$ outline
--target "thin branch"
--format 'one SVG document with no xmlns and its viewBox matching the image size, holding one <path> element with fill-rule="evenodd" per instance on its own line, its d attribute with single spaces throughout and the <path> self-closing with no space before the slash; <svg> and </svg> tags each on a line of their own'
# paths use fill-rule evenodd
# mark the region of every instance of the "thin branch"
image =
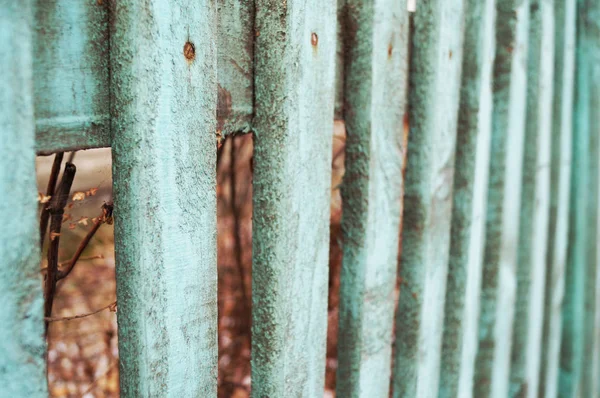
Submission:
<svg viewBox="0 0 600 398">
<path fill-rule="evenodd" d="M 58 270 L 57 275 L 57 281 L 66 278 L 70 273 L 79 259 L 81 255 L 101 225 L 112 220 L 112 215 L 113 207 L 112 203 L 105 204 L 102 207 L 102 213 L 96 220 L 92 228 L 80 243 L 74 255 L 67 265 L 64 269 Z"/>
<path fill-rule="evenodd" d="M 64 152 L 58 152 L 55 156 L 50 174 L 46 191 L 46 196 L 53 196 L 55 192 L 56 185 L 58 178 L 58 176 L 64 155 Z M 50 204 L 44 204 L 41 211 L 40 220 L 40 248 L 42 248 L 45 236 L 46 231 L 48 226 L 49 214 L 49 210 Z"/>
<path fill-rule="evenodd" d="M 101 308 L 91 312 L 67 317 L 46 317 L 44 318 L 46 322 L 51 322 L 68 321 L 82 318 L 94 315 L 107 309 L 111 308 L 111 309 L 116 307 L 117 301 L 115 301 Z"/>
<path fill-rule="evenodd" d="M 50 203 L 49 210 L 51 219 L 50 226 L 50 242 L 47 256 L 48 260 L 48 264 L 44 290 L 45 301 L 44 312 L 44 317 L 50 317 L 56 288 L 58 269 L 58 253 L 63 214 L 69 195 L 76 171 L 75 165 L 71 163 L 66 163 L 62 178 L 58 188 Z M 48 324 L 46 322 L 46 333 Z"/>
<path fill-rule="evenodd" d="M 87 261 L 97 259 L 104 259 L 104 255 L 100 254 L 99 255 L 95 255 L 78 258 L 80 259 L 77 261 Z M 69 264 L 72 260 L 71 258 L 71 260 L 60 262 L 58 266 L 63 267 Z M 44 267 L 39 270 L 43 273 L 47 272 L 48 267 Z M 63 271 L 59 270 L 59 273 Z"/>
</svg>

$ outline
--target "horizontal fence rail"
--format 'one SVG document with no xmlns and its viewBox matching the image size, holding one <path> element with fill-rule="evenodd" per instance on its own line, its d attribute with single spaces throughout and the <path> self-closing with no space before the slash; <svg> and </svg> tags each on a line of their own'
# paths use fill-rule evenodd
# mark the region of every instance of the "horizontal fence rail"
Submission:
<svg viewBox="0 0 600 398">
<path fill-rule="evenodd" d="M 322 397 L 325 383 L 333 119 L 345 121 L 345 175 L 341 185 L 343 258 L 341 271 L 336 390 L 337 397 L 600 397 L 600 208 L 600 3 L 596 0 L 444 0 L 409 2 L 398 0 L 254 0 L 89 0 L 0 0 L 0 300 L 0 397 L 46 397 L 43 293 L 36 217 L 34 157 L 62 151 L 112 147 L 121 395 L 128 397 L 216 397 L 218 388 L 216 147 L 226 135 L 253 133 L 252 397 Z"/>
</svg>

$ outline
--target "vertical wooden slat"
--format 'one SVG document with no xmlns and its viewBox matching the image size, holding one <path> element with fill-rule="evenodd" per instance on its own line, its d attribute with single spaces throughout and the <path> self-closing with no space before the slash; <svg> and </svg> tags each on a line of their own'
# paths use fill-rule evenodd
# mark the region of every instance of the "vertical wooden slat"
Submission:
<svg viewBox="0 0 600 398">
<path fill-rule="evenodd" d="M 32 31 L 33 17 L 31 1 L 16 2 L 9 0 L 1 0 L 0 5 L 0 94 L 0 196 L 0 298 L 2 304 L 0 315 L 0 375 L 1 395 L 9 397 L 46 397 L 47 393 L 45 377 L 43 303 L 42 287 L 39 269 L 39 233 L 36 220 L 37 209 L 36 200 L 35 169 L 32 55 Z"/>
<path fill-rule="evenodd" d="M 596 243 L 590 241 L 590 217 L 587 213 L 590 209 L 590 166 L 592 162 L 590 150 L 590 136 L 591 132 L 590 119 L 591 70 L 588 26 L 592 15 L 588 15 L 588 7 L 594 2 L 587 0 L 577 0 L 577 21 L 575 95 L 573 119 L 573 154 L 571 180 L 569 239 L 565 295 L 562 316 L 562 334 L 559 382 L 559 397 L 575 397 L 582 393 L 581 383 L 584 364 L 586 338 L 585 333 L 587 272 L 590 261 L 588 245 Z"/>
<path fill-rule="evenodd" d="M 554 19 L 553 0 L 530 0 L 530 27 L 529 32 L 527 92 L 525 144 L 521 185 L 521 206 L 519 220 L 519 239 L 517 265 L 517 294 L 512 335 L 509 396 L 530 397 L 537 397 L 541 340 L 541 334 L 543 326 L 543 297 L 546 272 L 546 258 L 550 197 L 551 122 L 552 117 L 554 42 Z"/>
<path fill-rule="evenodd" d="M 513 315 L 516 289 L 516 269 L 521 188 L 521 178 L 525 125 L 529 2 L 525 0 L 497 0 L 496 51 L 494 66 L 493 89 L 492 138 L 487 203 L 485 248 L 480 301 L 479 338 L 475 366 L 473 397 L 491 397 L 503 398 L 508 396 L 508 378 Z"/>
<path fill-rule="evenodd" d="M 419 2 L 414 18 L 414 33 L 412 40 L 410 91 L 410 124 L 402 239 L 400 298 L 396 318 L 395 360 L 393 385 L 395 397 L 429 396 L 433 392 L 437 394 L 443 326 L 444 306 L 449 254 L 455 143 L 456 139 L 462 57 L 463 17 L 463 0 Z"/>
<path fill-rule="evenodd" d="M 559 359 L 561 335 L 561 312 L 565 286 L 565 271 L 568 240 L 569 204 L 571 162 L 573 93 L 575 38 L 575 8 L 576 0 L 560 0 L 555 2 L 555 24 L 554 89 L 551 172 L 550 213 L 547 258 L 547 267 L 544 315 L 544 326 L 541 357 L 540 388 L 540 396 L 552 398 L 557 397 Z"/>
<path fill-rule="evenodd" d="M 318 0 L 298 1 L 258 0 L 256 5 L 254 154 L 253 275 L 252 391 L 253 397 L 318 396 L 323 395 L 327 315 L 330 178 L 335 84 L 334 80 L 336 45 L 336 2 Z"/>
<path fill-rule="evenodd" d="M 217 367 L 216 181 L 215 174 L 216 150 L 216 14 L 214 1 L 122 0 L 111 3 L 111 109 L 113 140 L 113 164 L 115 207 L 115 241 L 118 311 L 121 396 L 200 397 L 216 397 Z"/>
<path fill-rule="evenodd" d="M 461 92 L 459 111 L 452 218 L 450 237 L 450 252 L 445 311 L 440 388 L 439 397 L 466 397 L 471 395 L 477 341 L 479 301 L 484 242 L 485 213 L 487 194 L 491 134 L 492 98 L 492 71 L 495 47 L 495 0 L 469 0 L 467 4 L 464 46 L 467 50 L 463 57 Z"/>
<path fill-rule="evenodd" d="M 586 37 L 587 46 L 586 50 L 587 62 L 589 66 L 588 84 L 586 88 L 589 92 L 589 113 L 587 122 L 589 126 L 589 135 L 588 148 L 590 161 L 589 166 L 589 181 L 587 186 L 588 204 L 586 215 L 588 232 L 587 253 L 585 284 L 585 312 L 583 369 L 580 389 L 581 396 L 588 397 L 597 396 L 597 379 L 600 375 L 594 372 L 598 367 L 595 350 L 599 332 L 596 328 L 596 311 L 600 310 L 596 308 L 597 283 L 599 232 L 598 228 L 599 204 L 599 180 L 600 152 L 599 148 L 600 138 L 600 16 L 600 1 L 594 1 L 584 1 L 585 7 L 582 11 L 584 18 L 582 28 Z"/>
<path fill-rule="evenodd" d="M 404 147 L 403 122 L 406 103 L 408 68 L 408 14 L 404 3 L 396 0 L 347 0 L 341 17 L 344 24 L 345 86 L 344 112 L 347 132 L 344 182 L 342 187 L 344 254 L 341 274 L 338 352 L 337 395 L 341 397 L 388 397 L 391 371 L 391 352 L 399 231 L 403 181 L 402 171 Z"/>
</svg>

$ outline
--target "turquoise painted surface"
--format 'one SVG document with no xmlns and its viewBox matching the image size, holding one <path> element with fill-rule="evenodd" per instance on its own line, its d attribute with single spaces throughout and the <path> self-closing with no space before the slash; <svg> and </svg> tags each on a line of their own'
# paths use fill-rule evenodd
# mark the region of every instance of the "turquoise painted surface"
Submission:
<svg viewBox="0 0 600 398">
<path fill-rule="evenodd" d="M 115 214 L 115 244 L 118 311 L 121 397 L 192 397 L 217 396 L 217 302 L 215 141 L 217 94 L 216 33 L 216 6 L 213 1 L 123 0 L 111 4 L 111 127 L 113 134 L 113 163 Z"/>
<path fill-rule="evenodd" d="M 575 47 L 575 10 L 576 0 L 560 0 L 555 3 L 555 19 L 554 92 L 553 111 L 551 175 L 550 205 L 547 260 L 547 265 L 543 337 L 542 342 L 540 380 L 540 396 L 552 398 L 557 397 L 559 360 L 561 336 L 562 306 L 565 288 L 565 273 L 568 239 L 569 207 L 569 199 L 572 147 L 573 94 Z"/>
<path fill-rule="evenodd" d="M 408 78 L 408 15 L 405 5 L 397 1 L 369 1 L 347 0 L 340 19 L 343 24 L 345 89 L 344 114 L 347 134 L 346 143 L 345 173 L 342 188 L 343 212 L 342 226 L 343 236 L 343 261 L 341 275 L 338 348 L 337 395 L 341 397 L 388 397 L 391 371 L 393 320 L 399 234 L 403 187 L 403 162 L 405 152 L 404 119 Z"/>
<path fill-rule="evenodd" d="M 108 1 L 54 0 L 35 0 L 34 47 L 34 97 L 36 124 L 36 148 L 38 152 L 49 152 L 69 149 L 110 146 L 109 87 L 109 72 Z"/>
<path fill-rule="evenodd" d="M 455 144 L 456 140 L 462 57 L 462 46 L 464 11 L 464 1 L 431 1 L 419 2 L 417 11 L 414 15 L 414 30 L 412 40 L 410 88 L 410 127 L 406 172 L 400 271 L 401 283 L 396 322 L 395 356 L 393 386 L 393 397 L 428 397 L 437 394 L 440 367 L 445 295 L 449 255 Z"/>
<path fill-rule="evenodd" d="M 593 21 L 594 14 L 590 12 L 593 1 L 579 0 L 577 4 L 577 22 L 575 96 L 573 115 L 573 154 L 571 184 L 569 239 L 565 295 L 562 316 L 562 338 L 560 358 L 559 385 L 558 396 L 563 397 L 575 397 L 587 390 L 587 386 L 582 385 L 585 364 L 584 360 L 589 358 L 584 352 L 594 348 L 585 346 L 589 339 L 586 329 L 586 317 L 590 315 L 590 311 L 586 309 L 586 291 L 588 277 L 587 273 L 597 258 L 590 258 L 590 246 L 594 244 L 590 235 L 592 222 L 587 212 L 591 210 L 590 206 L 595 195 L 589 190 L 598 185 L 592 180 L 591 137 L 592 73 L 590 39 L 590 26 Z"/>
<path fill-rule="evenodd" d="M 492 72 L 495 50 L 495 19 L 496 9 L 495 0 L 473 0 L 467 2 L 464 47 L 470 50 L 463 55 L 463 62 L 457 138 L 452 220 L 450 235 L 450 251 L 444 322 L 439 397 L 471 397 L 477 341 L 479 302 L 483 257 L 485 217 L 490 155 L 492 103 Z"/>
<path fill-rule="evenodd" d="M 497 0 L 496 49 L 493 82 L 492 138 L 487 199 L 486 230 L 480 304 L 479 333 L 473 385 L 473 397 L 489 396 L 500 398 L 507 398 L 511 345 L 512 328 L 516 290 L 516 270 L 521 190 L 521 178 L 524 142 L 527 81 L 527 63 L 529 19 L 529 2 L 525 0 Z"/>
<path fill-rule="evenodd" d="M 39 233 L 37 223 L 36 187 L 34 161 L 35 153 L 34 147 L 35 131 L 34 125 L 32 56 L 33 52 L 32 33 L 33 14 L 31 1 L 15 2 L 8 0 L 0 0 L 0 106 L 0 135 L 2 139 L 0 150 L 0 223 L 0 297 L 2 304 L 0 315 L 0 375 L 1 395 L 9 397 L 47 397 L 45 373 L 45 351 L 42 284 L 39 269 Z"/>
<path fill-rule="evenodd" d="M 324 388 L 325 354 L 327 315 L 331 149 L 335 90 L 336 6 L 334 2 L 260 0 L 256 2 L 255 81 L 254 156 L 253 269 L 252 397 L 321 396 Z"/>
<path fill-rule="evenodd" d="M 509 397 L 538 397 L 540 356 L 543 322 L 543 301 L 546 273 L 546 259 L 550 198 L 550 176 L 554 51 L 554 17 L 553 0 L 530 0 L 530 11 L 525 141 L 521 187 L 521 205 L 519 219 L 519 237 L 517 267 L 517 293 L 512 334 Z"/>
</svg>

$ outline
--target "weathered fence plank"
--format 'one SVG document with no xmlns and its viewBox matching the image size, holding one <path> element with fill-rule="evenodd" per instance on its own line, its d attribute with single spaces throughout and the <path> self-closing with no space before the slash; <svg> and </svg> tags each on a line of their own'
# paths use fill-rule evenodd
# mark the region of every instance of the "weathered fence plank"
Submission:
<svg viewBox="0 0 600 398">
<path fill-rule="evenodd" d="M 439 397 L 467 397 L 471 395 L 477 341 L 480 287 L 483 257 L 485 217 L 490 155 L 492 103 L 492 76 L 495 46 L 495 19 L 496 11 L 495 0 L 469 0 L 467 4 L 468 13 L 466 14 L 464 48 L 470 49 L 463 56 L 462 76 L 456 151 L 452 222 L 450 236 L 450 251 L 445 312 Z"/>
<path fill-rule="evenodd" d="M 1 395 L 9 397 L 47 397 L 45 374 L 43 304 L 42 286 L 39 269 L 39 233 L 36 220 L 37 211 L 34 160 L 35 129 L 34 124 L 32 56 L 33 51 L 32 34 L 33 15 L 31 1 L 16 2 L 9 0 L 0 0 L 0 108 L 0 133 L 2 140 L 0 147 L 0 278 L 0 299 L 2 303 L 0 314 L 0 375 Z"/>
<path fill-rule="evenodd" d="M 493 89 L 492 137 L 487 203 L 485 247 L 480 302 L 479 337 L 473 386 L 473 397 L 508 397 L 508 385 L 512 328 L 516 287 L 516 270 L 521 189 L 521 178 L 524 142 L 527 78 L 527 64 L 529 17 L 529 0 L 497 0 L 496 51 L 494 66 Z"/>
<path fill-rule="evenodd" d="M 345 94 L 344 113 L 347 134 L 344 182 L 342 188 L 343 210 L 343 262 L 341 274 L 338 350 L 337 395 L 343 397 L 388 397 L 391 371 L 391 353 L 398 247 L 403 181 L 402 171 L 405 148 L 403 129 L 408 77 L 408 13 L 404 4 L 398 0 L 375 1 L 347 0 L 340 19 L 344 25 L 344 52 Z"/>
<path fill-rule="evenodd" d="M 35 14 L 34 67 L 34 91 L 36 122 L 36 150 L 40 152 L 110 146 L 109 95 L 109 50 L 107 1 L 53 0 L 36 0 Z"/>
<path fill-rule="evenodd" d="M 550 175 L 554 50 L 554 19 L 553 0 L 530 0 L 530 20 L 529 29 L 526 119 L 523 167 L 521 182 L 521 204 L 519 220 L 519 240 L 517 260 L 517 293 L 512 334 L 509 397 L 538 397 L 539 366 L 543 319 L 543 298 L 546 273 L 546 258 L 550 197 Z"/>
<path fill-rule="evenodd" d="M 544 326 L 542 343 L 540 381 L 540 396 L 552 398 L 557 397 L 559 359 L 561 335 L 561 312 L 565 286 L 565 273 L 568 237 L 570 177 L 571 172 L 573 91 L 575 48 L 575 8 L 576 0 L 560 0 L 555 2 L 555 22 L 554 89 L 552 140 L 551 180 L 549 226 L 547 258 L 547 267 L 544 315 Z"/>
<path fill-rule="evenodd" d="M 256 2 L 255 75 L 253 261 L 252 395 L 256 397 L 319 396 L 323 394 L 327 311 L 331 150 L 334 105 L 336 37 L 336 2 L 313 0 L 303 2 L 291 1 L 261 0 Z"/>
<path fill-rule="evenodd" d="M 111 123 L 113 134 L 113 164 L 115 207 L 115 244 L 117 284 L 121 396 L 202 397 L 216 396 L 217 376 L 216 178 L 215 173 L 216 154 L 215 145 L 217 91 L 216 68 L 216 6 L 213 1 L 195 0 L 122 0 L 111 4 Z"/>
<path fill-rule="evenodd" d="M 463 0 L 420 2 L 414 17 L 414 33 L 412 39 L 410 90 L 410 126 L 403 217 L 400 296 L 396 318 L 395 360 L 393 385 L 395 397 L 430 396 L 438 387 L 443 326 L 443 316 L 449 254 L 455 143 L 456 139 L 462 57 L 463 19 Z"/>
<path fill-rule="evenodd" d="M 588 26 L 589 22 L 588 7 L 594 2 L 586 0 L 577 0 L 577 22 L 575 96 L 573 116 L 573 153 L 577 154 L 572 161 L 569 238 L 565 296 L 562 315 L 562 337 L 560 359 L 559 388 L 558 394 L 562 397 L 575 397 L 582 393 L 582 381 L 584 353 L 586 340 L 585 319 L 586 315 L 586 272 L 590 263 L 596 259 L 590 259 L 589 245 L 595 243 L 590 242 L 590 217 L 587 213 L 590 209 L 590 166 L 592 162 L 590 150 L 591 120 L 591 70 Z"/>
<path fill-rule="evenodd" d="M 588 230 L 587 257 L 585 268 L 585 311 L 583 367 L 580 390 L 581 396 L 588 397 L 596 396 L 597 392 L 598 366 L 598 354 L 595 350 L 598 344 L 599 332 L 596 328 L 596 313 L 600 308 L 596 308 L 596 304 L 599 286 L 597 284 L 598 261 L 599 251 L 598 246 L 600 242 L 598 226 L 599 206 L 599 195 L 600 137 L 600 9 L 600 2 L 596 1 L 583 1 L 585 8 L 581 9 L 583 19 L 581 26 L 586 37 L 586 54 L 589 67 L 588 84 L 585 89 L 589 91 L 589 113 L 588 117 L 589 139 L 587 150 L 589 151 L 589 178 L 586 190 L 588 198 L 588 206 L 585 212 Z"/>
</svg>

